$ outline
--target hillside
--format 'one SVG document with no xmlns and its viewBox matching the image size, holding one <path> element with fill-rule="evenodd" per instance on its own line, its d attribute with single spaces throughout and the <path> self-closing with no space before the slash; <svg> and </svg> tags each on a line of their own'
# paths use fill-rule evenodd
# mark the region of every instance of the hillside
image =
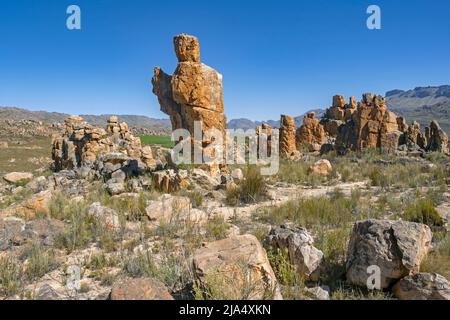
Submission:
<svg viewBox="0 0 450 320">
<path fill-rule="evenodd" d="M 431 120 L 435 119 L 438 120 L 444 130 L 448 133 L 450 133 L 450 85 L 442 85 L 444 86 L 432 87 L 418 87 L 414 89 L 405 91 L 401 90 L 395 90 L 387 92 L 386 95 L 387 102 L 390 109 L 400 115 L 405 116 L 408 122 L 409 123 L 415 120 L 421 124 L 421 126 L 428 126 Z"/>
</svg>

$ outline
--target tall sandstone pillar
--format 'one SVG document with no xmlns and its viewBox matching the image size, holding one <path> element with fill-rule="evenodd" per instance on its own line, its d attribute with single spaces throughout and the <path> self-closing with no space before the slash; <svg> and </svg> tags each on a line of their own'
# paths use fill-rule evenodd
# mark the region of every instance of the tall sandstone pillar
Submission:
<svg viewBox="0 0 450 320">
<path fill-rule="evenodd" d="M 296 130 L 295 125 L 295 121 L 294 117 L 285 115 L 281 115 L 280 124 L 280 134 L 279 151 L 280 157 L 288 159 L 297 159 L 301 156 L 300 152 L 296 149 L 295 132 Z"/>
<path fill-rule="evenodd" d="M 222 95 L 222 75 L 210 67 L 200 62 L 200 48 L 198 39 L 193 36 L 185 34 L 181 34 L 174 37 L 174 47 L 178 62 L 177 68 L 172 76 L 165 73 L 161 68 L 157 67 L 154 70 L 154 76 L 152 80 L 153 88 L 153 93 L 157 96 L 161 107 L 161 111 L 169 115 L 172 125 L 173 130 L 183 128 L 189 131 L 193 140 L 194 138 L 194 123 L 198 120 L 201 124 L 201 128 L 202 136 L 208 129 L 216 129 L 220 131 L 225 144 L 226 118 L 224 111 Z M 193 143 L 201 146 L 202 150 L 213 142 L 205 139 L 201 141 L 194 141 Z M 218 166 L 210 166 L 211 173 L 218 173 Z M 222 145 L 223 153 L 225 153 L 224 145 Z"/>
</svg>

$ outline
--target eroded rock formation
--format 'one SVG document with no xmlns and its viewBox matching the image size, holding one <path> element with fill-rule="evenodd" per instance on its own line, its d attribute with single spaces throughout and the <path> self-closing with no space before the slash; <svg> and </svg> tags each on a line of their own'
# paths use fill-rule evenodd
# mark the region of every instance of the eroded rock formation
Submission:
<svg viewBox="0 0 450 320">
<path fill-rule="evenodd" d="M 90 166 L 96 161 L 98 157 L 105 154 L 117 152 L 136 159 L 141 159 L 148 164 L 153 164 L 152 158 L 147 148 L 143 154 L 140 139 L 131 134 L 126 123 L 119 123 L 117 116 L 112 116 L 108 121 L 106 130 L 102 128 L 95 127 L 86 123 L 81 117 L 75 116 L 71 116 L 65 120 L 65 132 L 53 140 L 52 156 L 56 170 L 73 169 L 83 166 L 83 165 Z"/>
<path fill-rule="evenodd" d="M 167 74 L 160 68 L 156 67 L 154 71 L 154 76 L 152 80 L 153 88 L 153 93 L 157 96 L 161 107 L 161 111 L 169 115 L 171 120 L 173 130 L 183 128 L 189 131 L 193 139 L 197 139 L 194 135 L 194 125 L 196 121 L 200 121 L 202 135 L 210 129 L 216 129 L 225 137 L 226 124 L 222 96 L 222 75 L 210 67 L 200 62 L 200 46 L 197 38 L 193 36 L 185 34 L 181 34 L 174 37 L 174 42 L 175 52 L 178 59 L 178 66 L 172 76 Z M 214 140 L 202 137 L 202 141 L 194 141 L 194 143 L 201 147 L 204 153 L 206 147 L 215 141 Z M 214 158 L 216 154 L 208 154 Z M 214 149 L 209 149 L 214 153 Z"/>
<path fill-rule="evenodd" d="M 315 112 L 311 112 L 306 115 L 303 120 L 303 125 L 298 128 L 296 132 L 296 145 L 298 149 L 302 148 L 306 148 L 310 151 L 320 151 L 321 145 L 326 142 L 327 138 L 324 126 L 320 122 L 316 117 Z"/>
<path fill-rule="evenodd" d="M 441 152 L 447 154 L 449 154 L 449 139 L 447 134 L 442 130 L 437 121 L 432 121 L 429 128 L 428 133 L 428 141 L 427 150 L 430 151 L 437 152 Z"/>
</svg>

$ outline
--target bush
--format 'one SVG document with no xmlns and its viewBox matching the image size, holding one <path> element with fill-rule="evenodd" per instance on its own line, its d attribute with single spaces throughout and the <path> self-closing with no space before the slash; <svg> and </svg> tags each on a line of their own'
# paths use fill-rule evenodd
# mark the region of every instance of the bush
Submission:
<svg viewBox="0 0 450 320">
<path fill-rule="evenodd" d="M 57 267 L 54 254 L 52 251 L 46 251 L 41 245 L 36 243 L 32 243 L 25 251 L 22 257 L 28 260 L 28 263 L 26 264 L 25 273 L 26 278 L 31 281 L 40 278 Z"/>
<path fill-rule="evenodd" d="M 418 199 L 415 203 L 411 205 L 406 208 L 404 214 L 404 218 L 409 221 L 421 223 L 425 224 L 429 226 L 442 226 L 442 220 L 439 214 L 435 208 L 433 201 L 427 198 L 423 199 Z"/>
<path fill-rule="evenodd" d="M 9 297 L 17 294 L 21 285 L 20 276 L 19 263 L 16 259 L 9 255 L 4 257 L 0 257 L 0 291 L 1 295 L 5 297 Z"/>
<path fill-rule="evenodd" d="M 219 215 L 217 215 L 212 218 L 208 219 L 208 220 L 205 227 L 207 237 L 211 239 L 216 240 L 224 239 L 230 226 L 229 225 L 225 220 L 223 216 Z"/>
<path fill-rule="evenodd" d="M 237 187 L 227 188 L 226 195 L 227 203 L 231 205 L 236 205 L 240 202 L 247 203 L 252 203 L 257 202 L 261 200 L 265 197 L 266 193 L 266 183 L 263 176 L 261 175 L 260 170 L 257 166 L 248 166 L 244 173 L 244 178 Z"/>
</svg>

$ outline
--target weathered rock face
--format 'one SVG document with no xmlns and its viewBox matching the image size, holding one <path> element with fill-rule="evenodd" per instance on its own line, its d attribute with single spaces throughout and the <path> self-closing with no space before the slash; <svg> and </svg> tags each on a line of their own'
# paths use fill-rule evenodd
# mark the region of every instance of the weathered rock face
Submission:
<svg viewBox="0 0 450 320">
<path fill-rule="evenodd" d="M 428 252 L 431 247 L 432 234 L 429 227 L 425 225 L 416 223 L 400 221 L 376 220 L 368 220 L 355 223 L 349 245 L 347 263 L 347 279 L 350 283 L 361 286 L 366 286 L 369 275 L 367 268 L 370 266 L 378 266 L 381 271 L 381 288 L 387 288 L 395 281 L 411 274 L 418 273 L 421 262 Z"/>
<path fill-rule="evenodd" d="M 287 250 L 289 255 L 290 262 L 296 266 L 296 270 L 301 276 L 305 276 L 313 281 L 318 280 L 320 273 L 319 268 L 324 256 L 322 252 L 314 247 L 314 238 L 303 228 L 290 228 L 286 226 L 272 228 L 268 236 L 266 237 L 265 242 L 269 247 L 276 249 Z"/>
<path fill-rule="evenodd" d="M 409 276 L 402 279 L 393 287 L 393 291 L 396 297 L 402 300 L 450 300 L 450 284 L 448 280 L 439 274 L 419 273 L 412 276 Z"/>
<path fill-rule="evenodd" d="M 142 151 L 141 142 L 139 138 L 133 136 L 129 130 L 127 124 L 123 122 L 119 124 L 117 116 L 112 116 L 108 121 L 106 130 L 102 128 L 94 127 L 86 123 L 81 117 L 75 116 L 71 116 L 65 120 L 66 129 L 64 133 L 53 140 L 52 156 L 56 170 L 73 169 L 83 166 L 83 165 L 92 166 L 99 156 L 109 153 L 118 152 L 133 158 L 140 159 L 142 155 Z M 144 156 L 147 162 L 148 153 Z"/>
<path fill-rule="evenodd" d="M 288 116 L 283 114 L 281 117 L 280 123 L 279 136 L 280 140 L 279 145 L 279 151 L 280 157 L 287 158 L 287 159 L 296 158 L 300 157 L 300 152 L 296 149 L 295 136 L 295 121 L 294 117 Z"/>
<path fill-rule="evenodd" d="M 225 140 L 226 120 L 224 112 L 222 96 L 222 75 L 210 67 L 200 63 L 200 51 L 197 37 L 183 34 L 174 37 L 175 50 L 178 60 L 178 66 L 172 76 L 166 74 L 158 66 L 154 71 L 154 76 L 152 80 L 153 88 L 153 92 L 158 98 L 161 107 L 161 111 L 169 115 L 171 120 L 173 130 L 182 128 L 188 130 L 194 140 L 194 122 L 200 121 L 202 135 L 207 131 L 214 128 L 220 132 Z M 194 141 L 193 143 L 202 147 L 204 152 L 206 152 L 205 148 L 214 141 L 202 137 L 203 141 Z M 209 148 L 214 153 L 207 156 L 215 158 L 214 149 Z M 222 145 L 217 147 L 225 147 Z"/>
<path fill-rule="evenodd" d="M 322 144 L 326 142 L 327 139 L 325 129 L 323 125 L 319 121 L 316 117 L 315 113 L 311 112 L 306 115 L 303 120 L 303 125 L 297 129 L 296 134 L 296 146 L 299 150 L 302 147 L 306 147 L 310 151 L 319 151 Z"/>
<path fill-rule="evenodd" d="M 449 139 L 447 134 L 442 130 L 437 121 L 432 121 L 430 125 L 430 128 L 428 132 L 428 136 L 429 136 L 427 149 L 428 151 L 441 152 L 446 154 L 450 154 L 449 147 Z"/>
<path fill-rule="evenodd" d="M 113 284 L 112 289 L 110 296 L 110 300 L 174 300 L 167 289 L 164 284 L 157 280 L 150 278 L 127 278 Z"/>
<path fill-rule="evenodd" d="M 228 299 L 262 299 L 271 295 L 273 299 L 281 299 L 276 278 L 267 258 L 266 252 L 262 247 L 259 241 L 252 235 L 241 235 L 205 244 L 205 245 L 194 253 L 193 262 L 195 273 L 199 280 L 200 286 L 207 292 L 213 291 Z"/>
</svg>

